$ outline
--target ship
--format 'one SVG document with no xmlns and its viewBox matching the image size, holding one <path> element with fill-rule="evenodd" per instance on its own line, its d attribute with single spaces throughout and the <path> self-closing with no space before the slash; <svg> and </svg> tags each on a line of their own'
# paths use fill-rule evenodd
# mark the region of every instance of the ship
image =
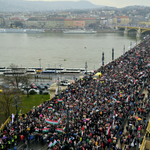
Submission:
<svg viewBox="0 0 150 150">
<path fill-rule="evenodd" d="M 97 32 L 98 31 L 89 30 L 83 29 L 85 30 L 78 29 L 76 30 L 66 30 L 62 32 L 65 34 L 96 34 Z"/>
<path fill-rule="evenodd" d="M 0 29 L 0 33 L 41 33 L 45 32 L 44 29 Z"/>
</svg>

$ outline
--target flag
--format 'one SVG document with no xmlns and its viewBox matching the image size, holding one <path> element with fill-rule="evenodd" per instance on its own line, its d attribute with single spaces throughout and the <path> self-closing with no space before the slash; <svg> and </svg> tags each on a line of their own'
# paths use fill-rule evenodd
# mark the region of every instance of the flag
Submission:
<svg viewBox="0 0 150 150">
<path fill-rule="evenodd" d="M 45 119 L 46 123 L 53 125 L 58 125 L 60 123 L 61 119 L 60 117 L 58 121 L 48 120 L 50 119 Z"/>
<path fill-rule="evenodd" d="M 60 133 L 63 133 L 63 129 L 57 128 L 54 130 Z"/>
<path fill-rule="evenodd" d="M 129 102 L 130 96 L 130 95 L 126 98 L 126 102 Z"/>
<path fill-rule="evenodd" d="M 54 138 L 53 147 L 57 142 Z"/>
<path fill-rule="evenodd" d="M 95 101 L 94 104 L 95 106 L 97 103 L 97 101 Z"/>
<path fill-rule="evenodd" d="M 14 121 L 14 117 L 15 117 L 13 113 L 12 114 L 12 124 Z"/>
<path fill-rule="evenodd" d="M 56 100 L 60 103 L 64 101 L 61 99 Z"/>
<path fill-rule="evenodd" d="M 110 131 L 111 127 L 112 126 L 109 126 L 107 132 L 106 130 L 106 135 L 108 135 Z"/>
<path fill-rule="evenodd" d="M 53 143 L 51 141 L 48 146 L 48 147 L 52 147 L 53 145 Z"/>
<path fill-rule="evenodd" d="M 81 132 L 81 136 L 83 136 L 84 132 L 82 130 Z"/>
<path fill-rule="evenodd" d="M 134 84 L 135 84 L 139 81 L 137 80 L 138 79 L 134 80 Z"/>
<path fill-rule="evenodd" d="M 63 132 L 66 128 L 67 127 L 63 127 Z"/>
<path fill-rule="evenodd" d="M 58 125 L 60 123 L 61 119 L 60 117 L 58 120 Z"/>
<path fill-rule="evenodd" d="M 35 132 L 39 132 L 39 128 L 35 128 Z"/>
<path fill-rule="evenodd" d="M 139 77 L 141 78 L 145 77 L 145 74 L 144 74 Z"/>
<path fill-rule="evenodd" d="M 52 107 L 48 107 L 48 110 L 52 110 L 53 108 Z"/>
<path fill-rule="evenodd" d="M 147 64 L 148 67 L 150 67 L 150 64 Z"/>
<path fill-rule="evenodd" d="M 49 132 L 49 128 L 43 128 L 43 130 L 42 130 L 44 133 Z"/>
<path fill-rule="evenodd" d="M 53 113 L 55 110 L 56 109 L 52 109 Z"/>
</svg>

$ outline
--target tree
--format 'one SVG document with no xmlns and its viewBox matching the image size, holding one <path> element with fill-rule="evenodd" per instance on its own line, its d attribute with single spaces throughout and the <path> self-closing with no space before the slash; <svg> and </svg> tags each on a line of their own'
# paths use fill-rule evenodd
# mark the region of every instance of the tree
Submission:
<svg viewBox="0 0 150 150">
<path fill-rule="evenodd" d="M 14 98 L 15 94 L 14 90 L 10 88 L 4 84 L 3 84 L 1 88 L 2 88 L 3 92 L 1 93 L 0 102 L 1 106 L 0 104 L 2 110 L 3 110 L 4 113 L 6 118 L 9 116 L 10 116 L 10 109 Z"/>
</svg>

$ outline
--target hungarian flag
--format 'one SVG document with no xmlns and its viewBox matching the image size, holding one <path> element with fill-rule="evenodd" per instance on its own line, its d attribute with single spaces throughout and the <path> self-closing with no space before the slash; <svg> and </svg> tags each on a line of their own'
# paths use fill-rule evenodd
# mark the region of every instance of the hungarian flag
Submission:
<svg viewBox="0 0 150 150">
<path fill-rule="evenodd" d="M 43 131 L 45 133 L 49 132 L 49 128 L 43 128 L 42 132 Z"/>
<path fill-rule="evenodd" d="M 81 132 L 81 136 L 83 136 L 84 132 L 82 130 Z"/>
<path fill-rule="evenodd" d="M 52 147 L 53 145 L 53 143 L 51 141 L 48 146 L 48 147 Z"/>
<path fill-rule="evenodd" d="M 50 119 L 45 119 L 45 121 L 49 124 L 53 125 L 57 125 L 58 123 L 58 121 L 48 120 Z"/>
<path fill-rule="evenodd" d="M 54 130 L 60 133 L 63 133 L 63 129 L 60 128 L 57 128 Z"/>
<path fill-rule="evenodd" d="M 126 102 L 129 102 L 130 96 L 130 95 L 126 98 Z"/>
<path fill-rule="evenodd" d="M 110 131 L 111 127 L 112 126 L 109 126 L 107 132 L 106 130 L 106 135 L 108 135 Z"/>
<path fill-rule="evenodd" d="M 63 127 L 63 132 L 66 128 L 67 127 Z"/>
<path fill-rule="evenodd" d="M 39 132 L 39 128 L 35 128 L 35 132 Z"/>
<path fill-rule="evenodd" d="M 135 84 L 139 81 L 137 80 L 138 79 L 134 80 L 134 84 Z"/>
<path fill-rule="evenodd" d="M 95 101 L 94 104 L 95 106 L 97 103 L 97 101 Z"/>
<path fill-rule="evenodd" d="M 52 110 L 53 108 L 52 107 L 48 107 L 48 110 Z"/>
<path fill-rule="evenodd" d="M 58 120 L 58 125 L 60 123 L 61 119 L 60 117 Z"/>
<path fill-rule="evenodd" d="M 57 142 L 54 138 L 53 147 Z"/>
<path fill-rule="evenodd" d="M 1 138 L 0 141 L 0 145 L 2 141 L 2 140 Z"/>
<path fill-rule="evenodd" d="M 150 67 L 150 64 L 147 64 L 148 67 Z"/>
<path fill-rule="evenodd" d="M 145 77 L 145 74 L 144 74 L 139 77 L 141 78 Z"/>
<path fill-rule="evenodd" d="M 64 101 L 61 99 L 57 99 L 58 102 L 61 103 Z"/>
</svg>

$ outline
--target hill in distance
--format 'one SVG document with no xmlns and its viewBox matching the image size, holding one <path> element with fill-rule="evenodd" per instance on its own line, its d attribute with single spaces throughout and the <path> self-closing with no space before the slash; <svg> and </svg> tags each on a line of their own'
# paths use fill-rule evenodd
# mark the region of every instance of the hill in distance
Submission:
<svg viewBox="0 0 150 150">
<path fill-rule="evenodd" d="M 0 0 L 0 10 L 1 12 L 5 12 L 9 11 L 9 12 L 13 11 L 15 12 L 20 11 L 18 12 L 27 11 L 43 11 L 58 10 L 75 9 L 88 9 L 104 7 L 104 6 L 99 5 L 95 5 L 88 1 L 84 1 L 84 0 L 76 2 L 70 1 L 51 1 L 53 2 L 45 1 L 33 1 L 17 0 Z"/>
</svg>

